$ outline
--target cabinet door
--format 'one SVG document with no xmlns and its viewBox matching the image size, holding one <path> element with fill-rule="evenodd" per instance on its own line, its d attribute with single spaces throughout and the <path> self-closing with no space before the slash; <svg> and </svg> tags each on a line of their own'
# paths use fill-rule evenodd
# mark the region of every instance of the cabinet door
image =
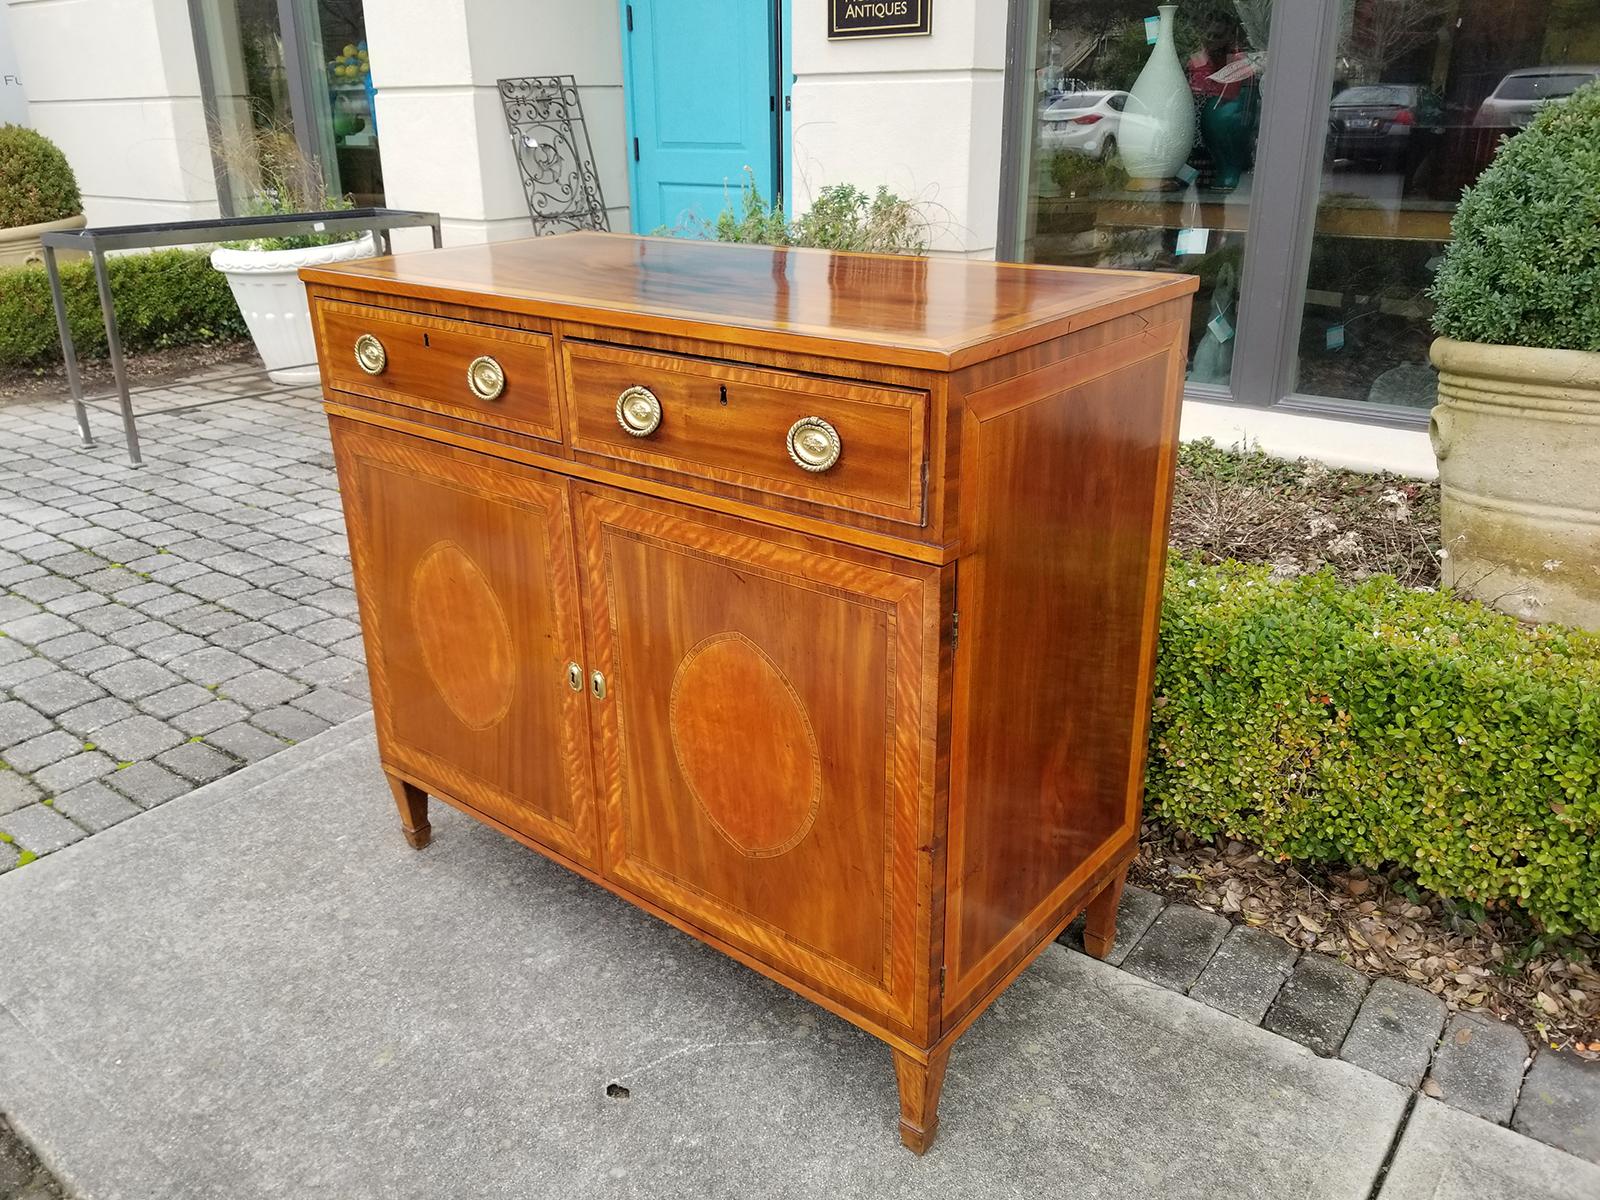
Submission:
<svg viewBox="0 0 1600 1200">
<path fill-rule="evenodd" d="M 607 694 L 594 710 L 606 874 L 694 925 L 857 1009 L 910 1029 L 924 1018 L 927 973 L 926 889 L 930 878 L 934 711 L 938 660 L 939 582 L 934 570 L 656 501 L 578 488 L 589 661 L 607 674 Z"/>
<path fill-rule="evenodd" d="M 567 483 L 558 476 L 336 417 L 332 423 L 371 677 L 379 740 L 386 765 L 592 867 L 596 857 L 586 692 L 570 687 L 568 663 L 583 661 Z"/>
</svg>

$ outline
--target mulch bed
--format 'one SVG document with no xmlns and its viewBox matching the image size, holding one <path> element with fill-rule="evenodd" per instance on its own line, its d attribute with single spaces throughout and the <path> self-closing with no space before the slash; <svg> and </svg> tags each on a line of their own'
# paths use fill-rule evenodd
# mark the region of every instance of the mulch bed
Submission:
<svg viewBox="0 0 1600 1200">
<path fill-rule="evenodd" d="M 1331 953 L 1372 976 L 1387 975 L 1439 994 L 1451 1010 L 1478 1009 L 1515 1022 L 1532 1038 L 1600 1061 L 1600 936 L 1545 937 L 1522 914 L 1455 903 L 1419 889 L 1407 871 L 1317 867 L 1268 860 L 1247 844 L 1221 839 L 1211 843 L 1153 821 L 1145 825 L 1141 852 L 1130 878 L 1147 889 L 1271 931 L 1297 947 Z M 1282 576 L 1328 568 L 1349 583 L 1386 571 L 1414 588 L 1439 586 L 1439 498 L 1437 484 L 1272 459 L 1261 453 L 1234 454 L 1200 442 L 1185 447 L 1180 457 L 1171 541 L 1173 548 L 1208 562 L 1230 559 L 1269 564 Z"/>
<path fill-rule="evenodd" d="M 1308 573 L 1327 566 L 1348 583 L 1386 572 L 1410 587 L 1437 587 L 1440 582 L 1439 485 L 1386 474 L 1370 474 L 1329 468 L 1314 462 L 1277 460 L 1259 452 L 1237 454 L 1221 450 L 1210 442 L 1186 443 L 1179 456 L 1171 535 L 1171 548 L 1207 563 L 1230 559 L 1271 565 L 1280 576 Z"/>
<path fill-rule="evenodd" d="M 1555 938 L 1540 935 L 1520 913 L 1476 911 L 1419 889 L 1406 872 L 1308 866 L 1268 860 L 1248 844 L 1220 839 L 1212 843 L 1149 820 L 1143 830 L 1139 855 L 1129 880 L 1149 890 L 1274 933 L 1298 948 L 1331 954 L 1372 976 L 1387 975 L 1438 994 L 1451 1011 L 1473 1008 L 1513 1022 L 1538 1043 L 1574 1049 L 1583 1057 L 1600 1061 L 1600 938 L 1590 935 Z"/>
<path fill-rule="evenodd" d="M 174 382 L 221 368 L 233 368 L 241 372 L 262 365 L 249 338 L 145 351 L 124 356 L 131 386 L 142 387 Z M 64 368 L 60 363 L 42 367 L 0 367 L 0 406 L 49 400 L 64 401 L 70 396 Z M 114 380 L 108 358 L 80 359 L 80 371 L 86 394 L 91 396 L 113 391 Z"/>
</svg>

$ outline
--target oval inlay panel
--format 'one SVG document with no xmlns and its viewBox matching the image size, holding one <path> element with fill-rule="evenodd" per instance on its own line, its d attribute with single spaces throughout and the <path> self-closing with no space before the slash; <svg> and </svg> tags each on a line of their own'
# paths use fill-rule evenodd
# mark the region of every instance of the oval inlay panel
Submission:
<svg viewBox="0 0 1600 1200">
<path fill-rule="evenodd" d="M 815 819 L 821 795 L 820 759 L 814 730 L 796 691 L 776 665 L 744 634 L 730 633 L 703 640 L 688 653 L 676 672 L 671 692 L 669 730 L 681 775 L 695 800 L 718 832 L 746 857 L 772 857 L 788 852 L 805 837 Z"/>
<path fill-rule="evenodd" d="M 410 592 L 411 613 L 427 672 L 447 705 L 460 721 L 474 731 L 488 728 L 504 718 L 512 703 L 516 682 L 511 630 L 497 595 L 480 567 L 453 541 L 443 540 L 430 547 L 414 569 Z"/>
</svg>

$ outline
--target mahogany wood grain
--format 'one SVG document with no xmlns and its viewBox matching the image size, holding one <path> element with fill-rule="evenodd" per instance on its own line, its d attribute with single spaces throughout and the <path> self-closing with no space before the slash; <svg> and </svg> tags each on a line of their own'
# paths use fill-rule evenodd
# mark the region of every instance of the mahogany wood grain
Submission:
<svg viewBox="0 0 1600 1200">
<path fill-rule="evenodd" d="M 928 966 L 925 943 L 918 944 L 918 883 L 928 856 L 917 840 L 931 793 L 925 741 L 938 652 L 938 573 L 838 554 L 827 546 L 785 544 L 764 531 L 646 500 L 578 489 L 590 666 L 606 674 L 608 695 L 595 708 L 607 875 L 665 907 L 911 1033 L 926 1021 L 916 989 Z"/>
<path fill-rule="evenodd" d="M 919 1154 L 931 1144 L 950 1046 L 1081 910 L 1091 953 L 1109 947 L 1123 875 L 1134 852 L 1192 279 L 575 235 L 308 270 L 385 770 L 408 841 L 426 845 L 430 796 L 463 810 L 885 1040 L 895 1053 L 902 1141 Z M 504 352 L 525 379 L 549 378 L 510 407 L 458 407 L 452 375 L 478 354 Z M 782 434 L 806 412 L 834 422 L 846 446 L 837 469 L 814 477 L 786 472 Z M 616 393 L 632 382 L 652 387 L 667 409 L 659 435 L 636 441 L 615 428 Z M 350 349 L 356 318 L 387 331 L 393 375 L 359 378 Z"/>
<path fill-rule="evenodd" d="M 572 444 L 581 460 L 646 464 L 673 472 L 809 500 L 826 508 L 840 508 L 920 524 L 923 516 L 927 396 L 925 392 L 876 387 L 790 372 L 774 371 L 563 338 L 563 361 Z M 792 460 L 785 440 L 791 425 L 807 415 L 823 418 L 836 429 L 844 446 L 839 461 L 825 472 L 808 472 Z M 659 428 L 642 438 L 623 429 L 615 412 L 619 395 L 630 386 L 646 386 L 660 403 L 663 414 Z"/>
<path fill-rule="evenodd" d="M 925 1061 L 900 1051 L 893 1052 L 900 1104 L 899 1132 L 903 1144 L 920 1157 L 932 1144 L 938 1125 L 938 1105 L 948 1064 L 950 1046 L 943 1045 L 933 1049 Z"/>
<path fill-rule="evenodd" d="M 1198 279 L 1136 271 L 1076 270 L 945 257 L 882 256 L 584 232 L 554 237 L 468 246 L 301 270 L 303 280 L 451 303 L 483 305 L 567 321 L 625 325 L 633 329 L 948 371 L 1196 291 Z"/>
<path fill-rule="evenodd" d="M 1158 597 L 1177 425 L 1185 327 L 1178 321 L 1067 357 L 967 395 L 962 440 L 961 652 L 955 664 L 945 1019 L 956 1018 L 1060 919 L 1065 900 L 1088 876 L 1103 871 L 1136 834 Z"/>
<path fill-rule="evenodd" d="M 1098 959 L 1104 959 L 1109 954 L 1115 939 L 1117 914 L 1127 875 L 1127 866 L 1123 865 L 1103 886 L 1086 908 L 1083 941 L 1087 953 Z"/>
<path fill-rule="evenodd" d="M 431 825 L 428 818 L 428 795 L 423 789 L 391 773 L 387 778 L 397 806 L 404 836 L 413 849 L 421 850 L 431 842 Z"/>
<path fill-rule="evenodd" d="M 447 791 L 583 861 L 598 861 L 585 693 L 569 688 L 567 663 L 583 659 L 574 549 L 566 481 L 433 443 L 334 418 L 331 424 L 346 514 L 380 744 L 385 761 L 425 779 L 431 792 Z"/>
<path fill-rule="evenodd" d="M 478 424 L 491 424 L 546 441 L 562 441 L 553 349 L 550 336 L 325 300 L 315 307 L 319 343 L 328 349 L 322 359 L 325 387 L 424 408 Z M 481 355 L 493 358 L 504 370 L 504 391 L 491 401 L 479 398 L 468 387 L 468 366 Z M 387 361 L 378 374 L 370 374 L 359 366 L 353 348 L 363 334 L 375 336 L 385 349 Z"/>
</svg>

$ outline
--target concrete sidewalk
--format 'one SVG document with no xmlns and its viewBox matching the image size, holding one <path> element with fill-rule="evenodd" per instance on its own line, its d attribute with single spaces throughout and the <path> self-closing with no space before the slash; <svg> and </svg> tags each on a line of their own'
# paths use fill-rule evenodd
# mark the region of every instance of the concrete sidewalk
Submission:
<svg viewBox="0 0 1600 1200">
<path fill-rule="evenodd" d="M 183 1197 L 969 1196 L 1369 1198 L 1388 1163 L 1383 1198 L 1592 1197 L 1600 1193 L 1600 1169 L 1496 1126 L 1411 1096 L 1399 1086 L 1060 947 L 1052 947 L 956 1047 L 945 1088 L 939 1143 L 920 1161 L 899 1147 L 890 1054 L 871 1038 L 496 834 L 436 804 L 434 845 L 419 855 L 404 845 L 365 719 L 346 724 L 0 880 L 0 1107 L 76 1196 L 159 1200 Z"/>
</svg>

